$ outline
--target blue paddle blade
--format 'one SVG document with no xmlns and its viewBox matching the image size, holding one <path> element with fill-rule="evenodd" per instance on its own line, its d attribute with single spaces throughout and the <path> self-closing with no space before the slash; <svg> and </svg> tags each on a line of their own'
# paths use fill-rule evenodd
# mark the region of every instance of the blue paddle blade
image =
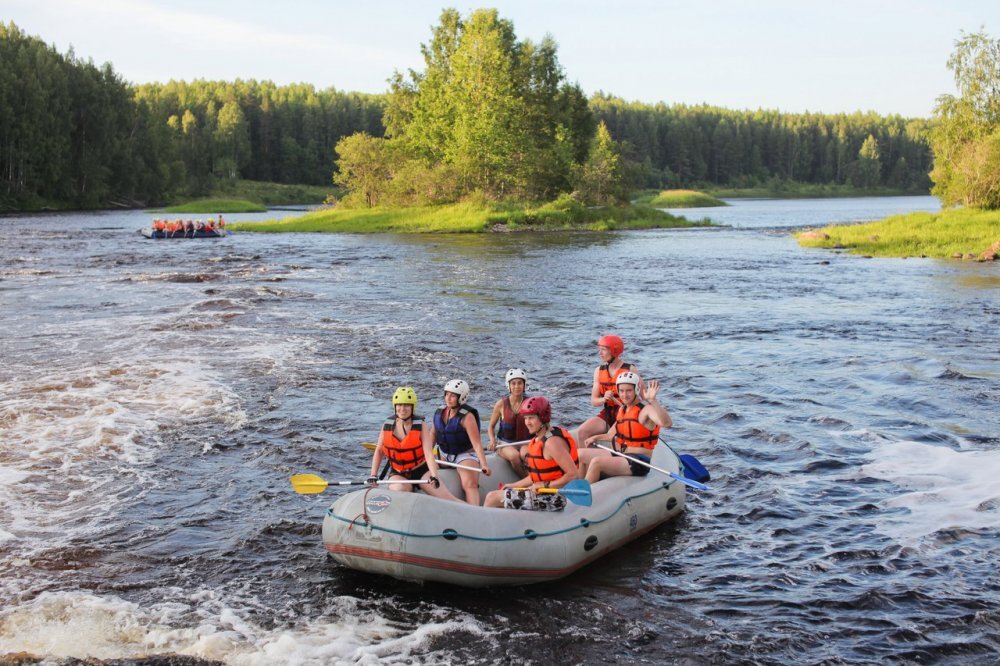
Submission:
<svg viewBox="0 0 1000 666">
<path fill-rule="evenodd" d="M 592 506 L 592 497 L 591 486 L 589 482 L 583 479 L 577 479 L 566 484 L 563 488 L 559 489 L 560 493 L 566 495 L 569 500 L 576 504 L 584 506 Z"/>
<path fill-rule="evenodd" d="M 710 474 L 697 458 L 690 454 L 680 454 L 679 458 L 682 464 L 684 476 L 697 482 L 702 483 L 712 480 Z"/>
<path fill-rule="evenodd" d="M 697 481 L 692 480 L 672 472 L 669 472 L 669 476 L 679 482 L 690 487 L 700 490 L 709 490 L 709 487 Z"/>
</svg>

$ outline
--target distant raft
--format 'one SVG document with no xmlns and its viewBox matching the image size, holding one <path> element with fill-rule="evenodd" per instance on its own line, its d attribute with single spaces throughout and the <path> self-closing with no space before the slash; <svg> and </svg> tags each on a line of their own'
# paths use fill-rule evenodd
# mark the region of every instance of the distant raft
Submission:
<svg viewBox="0 0 1000 666">
<path fill-rule="evenodd" d="M 562 511 L 529 511 L 456 504 L 419 492 L 395 492 L 379 486 L 356 491 L 337 499 L 326 513 L 323 524 L 323 544 L 334 560 L 350 568 L 406 580 L 435 581 L 471 587 L 522 585 L 562 578 L 681 514 L 685 505 L 685 484 L 653 470 L 645 477 L 622 476 L 605 479 L 591 486 L 592 504 L 588 506 L 569 502 Z M 489 454 L 490 478 L 480 474 L 481 497 L 501 483 L 517 480 L 505 459 Z M 652 465 L 683 475 L 683 462 L 673 450 L 661 443 L 653 450 Z M 458 498 L 463 495 L 454 469 L 441 469 L 440 478 Z"/>
<path fill-rule="evenodd" d="M 221 238 L 227 235 L 227 229 L 197 230 L 185 231 L 179 230 L 172 232 L 161 230 L 155 230 L 149 227 L 138 230 L 146 238 L 154 239 L 209 238 Z"/>
</svg>

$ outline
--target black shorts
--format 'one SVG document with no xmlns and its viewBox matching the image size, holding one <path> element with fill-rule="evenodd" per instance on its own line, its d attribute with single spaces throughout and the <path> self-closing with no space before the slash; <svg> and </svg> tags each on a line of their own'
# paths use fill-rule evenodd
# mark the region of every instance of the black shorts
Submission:
<svg viewBox="0 0 1000 666">
<path fill-rule="evenodd" d="M 640 477 L 647 476 L 651 470 L 647 467 L 639 464 L 631 460 L 628 460 L 629 465 L 632 476 Z M 643 455 L 637 455 L 629 454 L 633 457 L 646 463 L 649 463 L 651 457 Z"/>
<path fill-rule="evenodd" d="M 429 469 L 426 462 L 425 462 L 418 467 L 405 471 L 399 471 L 393 468 L 390 472 L 390 478 L 395 475 L 397 476 L 401 476 L 408 480 L 420 480 Z"/>
</svg>

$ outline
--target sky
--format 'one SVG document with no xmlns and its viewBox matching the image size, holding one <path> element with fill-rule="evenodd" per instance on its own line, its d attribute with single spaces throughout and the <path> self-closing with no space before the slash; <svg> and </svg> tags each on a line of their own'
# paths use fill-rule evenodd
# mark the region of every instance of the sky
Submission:
<svg viewBox="0 0 1000 666">
<path fill-rule="evenodd" d="M 428 42 L 443 8 L 454 7 L 464 15 L 479 7 L 496 7 L 502 17 L 512 20 L 518 38 L 537 41 L 550 34 L 558 44 L 558 56 L 568 80 L 579 84 L 587 95 L 602 91 L 631 101 L 691 105 L 706 104 L 733 109 L 775 109 L 792 113 L 870 111 L 914 117 L 930 117 L 937 96 L 957 92 L 946 62 L 961 34 L 982 29 L 1000 39 L 1000 0 L 638 0 L 498 0 L 486 3 L 403 0 L 0 0 L 0 18 L 65 53 L 72 47 L 77 57 L 110 64 L 123 79 L 137 84 L 172 80 L 270 80 L 278 84 L 309 83 L 321 89 L 382 93 L 394 71 L 423 70 L 419 44 Z"/>
</svg>

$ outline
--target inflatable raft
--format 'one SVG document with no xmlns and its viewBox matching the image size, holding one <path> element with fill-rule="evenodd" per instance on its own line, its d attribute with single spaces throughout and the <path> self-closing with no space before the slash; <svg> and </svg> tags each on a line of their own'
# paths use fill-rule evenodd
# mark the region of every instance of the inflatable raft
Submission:
<svg viewBox="0 0 1000 666">
<path fill-rule="evenodd" d="M 647 477 L 612 477 L 590 485 L 592 503 L 588 506 L 570 501 L 564 510 L 551 512 L 478 507 L 450 502 L 419 492 L 397 492 L 374 486 L 342 496 L 328 509 L 323 524 L 323 543 L 335 561 L 353 569 L 409 580 L 436 581 L 472 587 L 516 585 L 559 579 L 680 515 L 685 506 L 685 484 L 653 470 Z M 490 453 L 488 460 L 493 476 L 480 475 L 481 498 L 500 483 L 517 480 L 506 461 Z M 661 443 L 654 449 L 651 465 L 682 475 L 681 461 L 670 448 Z M 440 478 L 456 496 L 463 497 L 456 471 L 442 468 Z"/>
<path fill-rule="evenodd" d="M 146 238 L 154 239 L 209 238 L 218 238 L 225 237 L 227 233 L 226 229 L 217 229 L 210 231 L 190 231 L 186 232 L 178 231 L 173 233 L 157 230 L 147 227 L 138 231 Z"/>
</svg>

